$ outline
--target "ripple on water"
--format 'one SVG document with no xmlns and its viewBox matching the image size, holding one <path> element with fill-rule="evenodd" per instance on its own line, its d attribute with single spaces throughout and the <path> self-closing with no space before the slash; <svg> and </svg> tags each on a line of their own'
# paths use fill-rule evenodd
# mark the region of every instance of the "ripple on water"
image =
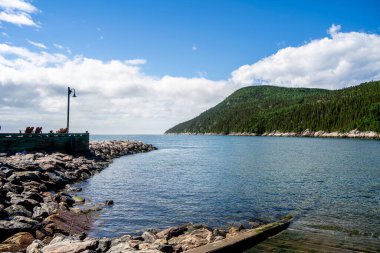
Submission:
<svg viewBox="0 0 380 253">
<path fill-rule="evenodd" d="M 337 240 L 346 236 L 352 239 L 379 237 L 380 225 L 380 212 L 378 206 L 380 200 L 380 142 L 367 140 L 299 138 L 208 136 L 97 136 L 96 139 L 137 139 L 158 146 L 158 151 L 119 158 L 111 166 L 80 185 L 83 189 L 82 195 L 96 203 L 112 198 L 115 202 L 113 207 L 104 209 L 96 221 L 92 234 L 96 236 L 115 236 L 126 233 L 137 233 L 150 228 L 163 228 L 189 222 L 206 223 L 211 226 L 225 226 L 232 223 L 250 221 L 268 222 L 290 213 L 298 215 L 291 227 L 297 231 L 307 231 L 311 233 L 328 234 Z"/>
</svg>

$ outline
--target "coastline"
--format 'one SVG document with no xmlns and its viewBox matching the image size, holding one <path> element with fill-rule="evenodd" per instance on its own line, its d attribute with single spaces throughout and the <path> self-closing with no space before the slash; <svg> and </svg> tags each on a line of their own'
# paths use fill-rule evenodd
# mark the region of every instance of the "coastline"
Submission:
<svg viewBox="0 0 380 253">
<path fill-rule="evenodd" d="M 97 212 L 102 209 L 114 204 L 111 198 L 91 206 L 83 205 L 86 200 L 80 196 L 81 189 L 71 185 L 90 178 L 109 166 L 115 158 L 127 155 L 152 151 L 156 149 L 153 145 L 135 141 L 96 141 L 90 143 L 90 152 L 85 156 L 73 156 L 61 153 L 26 152 L 0 156 L 0 252 L 25 252 L 29 253 L 60 252 L 145 252 L 155 253 L 164 252 L 182 252 L 199 248 L 200 252 L 205 252 L 202 247 L 210 248 L 219 247 L 221 251 L 228 247 L 249 248 L 287 228 L 292 220 L 291 216 L 285 217 L 281 220 L 268 224 L 252 224 L 245 226 L 222 228 L 211 228 L 206 225 L 198 224 L 187 224 L 176 227 L 170 227 L 161 231 L 152 229 L 145 232 L 138 236 L 134 236 L 126 234 L 113 238 L 97 238 L 87 236 Z"/>
<path fill-rule="evenodd" d="M 96 206 L 83 210 L 79 209 L 75 204 L 81 204 L 84 200 L 70 193 L 82 190 L 77 188 L 70 188 L 72 184 L 85 180 L 106 168 L 112 163 L 114 158 L 132 154 L 152 151 L 156 149 L 153 145 L 135 141 L 96 141 L 91 143 L 88 155 L 75 157 L 64 153 L 26 152 L 0 156 L 0 252 L 9 251 L 23 251 L 35 238 L 45 244 L 48 244 L 56 234 L 85 234 L 91 226 L 91 213 L 109 205 L 113 204 L 112 200 L 106 200 Z"/>
<path fill-rule="evenodd" d="M 301 137 L 324 138 L 345 138 L 368 139 L 380 139 L 380 133 L 372 131 L 364 131 L 352 130 L 348 132 L 336 132 L 316 131 L 312 131 L 308 129 L 302 132 L 279 132 L 281 131 L 266 132 L 262 134 L 242 132 L 242 133 L 238 132 L 224 133 L 198 133 L 194 132 L 176 133 L 166 133 L 166 135 L 215 135 L 236 136 L 259 136 L 282 137 Z"/>
</svg>

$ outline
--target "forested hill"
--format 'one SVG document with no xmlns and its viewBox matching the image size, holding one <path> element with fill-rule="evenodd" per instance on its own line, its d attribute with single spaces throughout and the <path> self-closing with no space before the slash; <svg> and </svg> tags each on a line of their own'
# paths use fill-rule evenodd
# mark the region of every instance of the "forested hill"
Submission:
<svg viewBox="0 0 380 253">
<path fill-rule="evenodd" d="M 338 131 L 344 132 L 356 129 L 363 131 L 373 131 L 380 132 L 380 81 L 374 81 L 339 90 L 332 90 L 300 88 L 288 88 L 272 86 L 250 86 L 238 90 L 214 107 L 204 112 L 194 119 L 181 123 L 166 131 L 166 133 L 254 133 L 260 134 L 276 130 L 282 132 L 301 132 L 307 129 L 314 131 L 324 130 L 329 132 Z"/>
</svg>

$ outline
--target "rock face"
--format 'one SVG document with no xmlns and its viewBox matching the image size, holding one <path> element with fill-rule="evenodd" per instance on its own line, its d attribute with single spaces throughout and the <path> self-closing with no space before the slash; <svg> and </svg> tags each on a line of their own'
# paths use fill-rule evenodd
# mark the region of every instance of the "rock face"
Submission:
<svg viewBox="0 0 380 253">
<path fill-rule="evenodd" d="M 13 251 L 14 246 L 9 246 L 17 239 L 31 243 L 36 238 L 40 240 L 31 245 L 35 245 L 28 250 L 32 252 L 39 252 L 39 248 L 43 244 L 50 242 L 54 235 L 58 233 L 69 235 L 69 234 L 82 233 L 88 230 L 90 221 L 88 213 L 94 210 L 98 210 L 107 204 L 110 205 L 114 202 L 110 200 L 91 209 L 81 211 L 73 205 L 83 203 L 84 199 L 79 196 L 73 197 L 65 192 L 70 184 L 87 179 L 105 168 L 112 162 L 113 158 L 136 153 L 151 151 L 157 149 L 151 145 L 135 141 L 102 141 L 90 143 L 90 152 L 86 157 L 82 156 L 76 157 L 60 153 L 42 153 L 38 152 L 26 154 L 22 153 L 0 157 L 0 241 L 4 247 L 12 247 L 7 251 Z M 70 249 L 74 253 L 76 249 L 91 250 L 95 247 L 92 243 L 75 242 Z M 60 247 L 56 246 L 55 252 L 59 252 Z M 79 192 L 79 189 L 72 189 Z M 27 244 L 22 250 L 26 249 Z M 31 236 L 27 238 L 27 234 Z"/>
</svg>

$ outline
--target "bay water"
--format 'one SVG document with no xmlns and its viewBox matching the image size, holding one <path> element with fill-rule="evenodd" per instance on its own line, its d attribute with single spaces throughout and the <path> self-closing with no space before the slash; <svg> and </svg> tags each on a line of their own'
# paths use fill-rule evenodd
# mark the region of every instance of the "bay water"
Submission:
<svg viewBox="0 0 380 253">
<path fill-rule="evenodd" d="M 116 159 L 110 166 L 90 179 L 78 185 L 84 189 L 80 194 L 93 204 L 99 203 L 112 199 L 115 204 L 102 210 L 95 221 L 91 235 L 112 237 L 124 234 L 138 234 L 150 228 L 161 229 L 188 223 L 204 223 L 211 227 L 227 227 L 232 225 L 254 223 L 258 224 L 274 221 L 290 213 L 296 217 L 290 228 L 291 232 L 325 235 L 332 240 L 340 242 L 340 247 L 345 248 L 341 240 L 353 242 L 366 242 L 359 249 L 376 249 L 380 244 L 380 140 L 279 137 L 208 136 L 168 135 L 97 135 L 91 136 L 91 140 L 138 140 L 155 145 L 159 149 L 152 152 L 127 156 Z"/>
</svg>

